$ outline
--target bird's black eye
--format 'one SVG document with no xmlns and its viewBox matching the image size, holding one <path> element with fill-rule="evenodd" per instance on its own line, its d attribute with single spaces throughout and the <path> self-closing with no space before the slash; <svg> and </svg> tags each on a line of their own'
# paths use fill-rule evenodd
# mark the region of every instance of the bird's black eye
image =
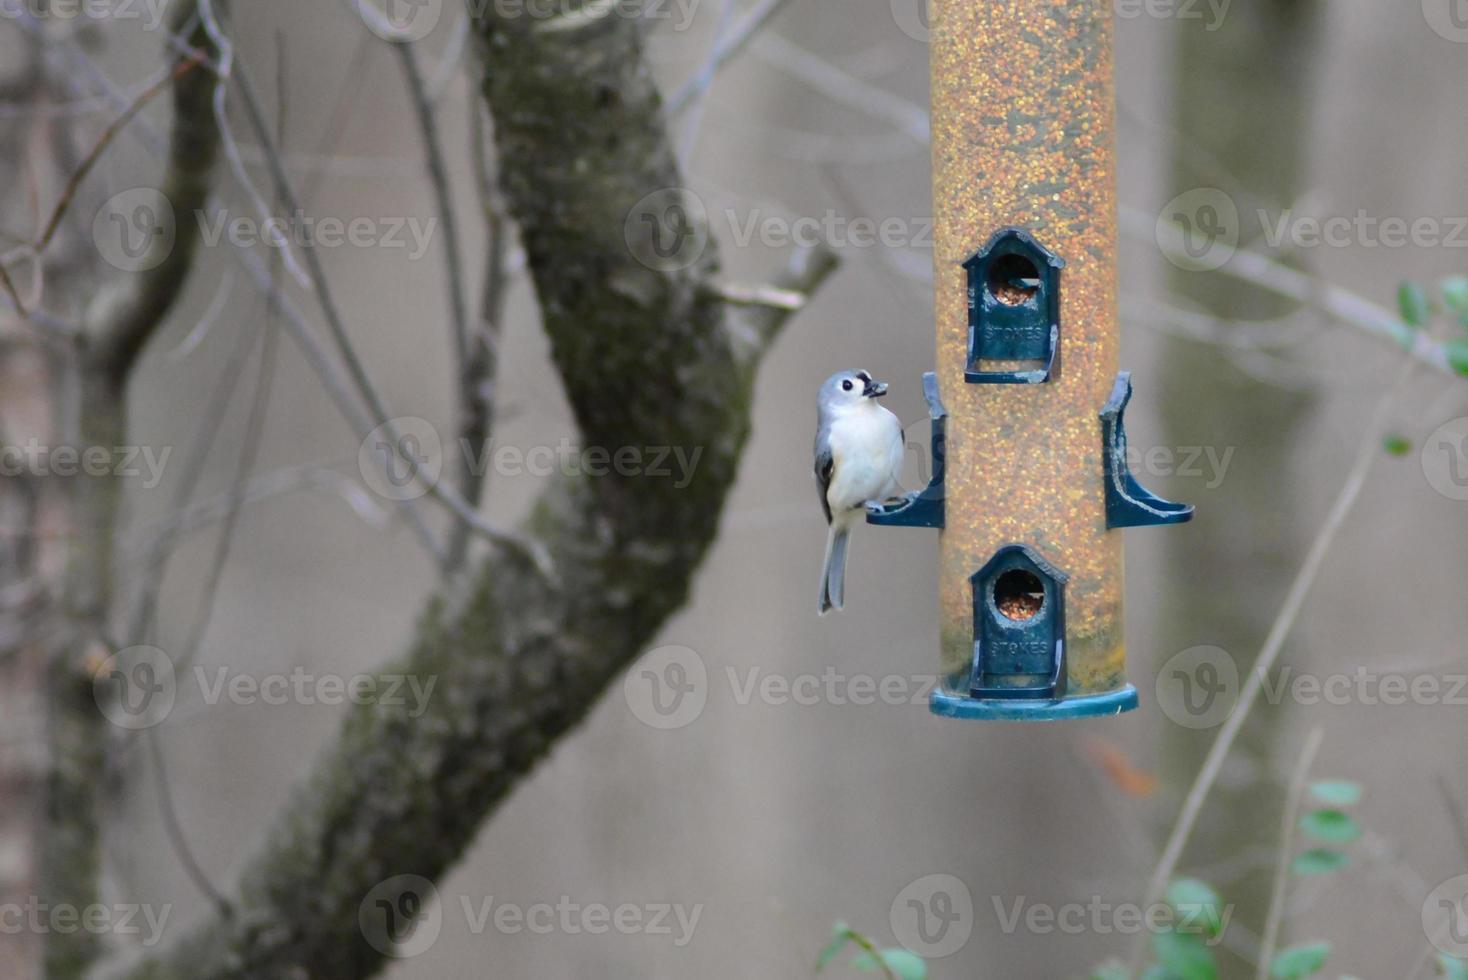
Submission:
<svg viewBox="0 0 1468 980">
<path fill-rule="evenodd" d="M 853 386 L 852 382 L 850 380 L 842 381 L 842 389 L 848 391 L 852 390 Z"/>
</svg>

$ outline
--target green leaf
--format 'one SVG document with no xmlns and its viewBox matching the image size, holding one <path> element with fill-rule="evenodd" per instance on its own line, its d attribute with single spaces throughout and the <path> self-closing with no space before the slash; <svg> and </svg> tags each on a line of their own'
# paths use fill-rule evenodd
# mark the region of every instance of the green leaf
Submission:
<svg viewBox="0 0 1468 980">
<path fill-rule="evenodd" d="M 1403 281 L 1399 287 L 1398 300 L 1402 318 L 1411 328 L 1420 329 L 1427 324 L 1431 315 L 1430 304 L 1426 293 L 1419 284 L 1409 281 Z"/>
<path fill-rule="evenodd" d="M 1291 947 L 1279 952 L 1274 958 L 1271 964 L 1271 977 L 1275 980 L 1302 980 L 1322 970 L 1330 951 L 1330 944 L 1322 942 Z"/>
<path fill-rule="evenodd" d="M 880 958 L 890 972 L 901 980 L 927 980 L 927 970 L 925 962 L 919 957 L 905 949 L 897 948 L 879 950 Z M 880 968 L 877 959 L 866 951 L 852 959 L 851 965 L 857 969 L 867 972 L 878 972 Z"/>
<path fill-rule="evenodd" d="M 1322 780 L 1311 783 L 1309 790 L 1314 797 L 1324 803 L 1337 808 L 1351 806 L 1360 801 L 1362 789 L 1359 783 L 1343 780 Z"/>
<path fill-rule="evenodd" d="M 1130 974 L 1126 965 L 1114 959 L 1103 964 L 1094 971 L 1090 980 L 1130 980 Z"/>
<path fill-rule="evenodd" d="M 1448 980 L 1468 980 L 1468 965 L 1464 961 L 1446 954 L 1440 954 L 1438 958 L 1438 966 L 1442 976 Z"/>
<path fill-rule="evenodd" d="M 1201 928 L 1210 937 L 1216 937 L 1221 929 L 1223 904 L 1216 892 L 1204 882 L 1191 878 L 1180 878 L 1173 881 L 1166 893 L 1166 900 L 1180 919 L 1178 924 L 1182 931 L 1195 931 Z"/>
<path fill-rule="evenodd" d="M 1390 455 L 1398 457 L 1406 456 L 1412 449 L 1412 443 L 1410 439 L 1399 433 L 1389 433 L 1384 437 L 1383 444 L 1385 451 Z"/>
<path fill-rule="evenodd" d="M 1291 869 L 1297 875 L 1313 875 L 1329 873 L 1342 869 L 1349 864 L 1349 858 L 1343 853 L 1334 849 L 1319 848 L 1306 851 L 1299 855 L 1292 864 Z"/>
<path fill-rule="evenodd" d="M 1356 822 L 1347 814 L 1339 810 L 1325 809 L 1306 814 L 1300 821 L 1301 830 L 1318 839 L 1341 844 L 1348 843 L 1358 838 L 1361 832 Z"/>
<path fill-rule="evenodd" d="M 833 926 L 833 937 L 826 947 L 822 950 L 817 960 L 816 971 L 819 972 L 831 963 L 851 939 L 853 934 L 849 927 L 846 923 L 839 921 Z"/>
<path fill-rule="evenodd" d="M 1175 980 L 1217 980 L 1217 967 L 1212 951 L 1205 946 L 1202 937 L 1196 934 L 1162 932 L 1153 936 L 1153 947 L 1159 961 L 1166 970 L 1169 977 Z"/>
<path fill-rule="evenodd" d="M 1458 315 L 1460 322 L 1468 323 L 1465 319 L 1468 315 L 1468 277 L 1460 276 L 1454 276 L 1443 280 L 1440 285 L 1441 291 L 1445 302 L 1448 308 Z"/>
<path fill-rule="evenodd" d="M 1167 972 L 1162 966 L 1152 966 L 1145 971 L 1142 975 L 1141 980 L 1173 980 Z"/>
<path fill-rule="evenodd" d="M 1461 375 L 1468 376 L 1468 340 L 1453 340 L 1444 345 L 1445 354 L 1451 368 Z"/>
</svg>

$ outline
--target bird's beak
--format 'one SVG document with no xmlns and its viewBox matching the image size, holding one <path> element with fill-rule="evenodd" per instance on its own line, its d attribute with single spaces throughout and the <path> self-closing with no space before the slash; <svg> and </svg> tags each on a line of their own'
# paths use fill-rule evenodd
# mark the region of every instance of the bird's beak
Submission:
<svg viewBox="0 0 1468 980">
<path fill-rule="evenodd" d="M 888 391 L 888 387 L 887 383 L 873 380 L 868 382 L 865 386 L 863 392 L 864 397 L 875 398 L 879 398 L 885 396 Z"/>
</svg>

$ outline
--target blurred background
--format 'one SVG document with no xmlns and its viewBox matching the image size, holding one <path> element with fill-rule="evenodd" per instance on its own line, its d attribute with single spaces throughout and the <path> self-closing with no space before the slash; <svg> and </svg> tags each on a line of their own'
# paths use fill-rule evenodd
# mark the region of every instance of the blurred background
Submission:
<svg viewBox="0 0 1468 980">
<path fill-rule="evenodd" d="M 1149 488 L 1198 507 L 1189 526 L 1126 535 L 1128 669 L 1143 706 L 1116 719 L 1028 727 L 934 719 L 921 680 L 936 668 L 936 534 L 862 528 L 853 545 L 846 612 L 818 620 L 811 611 L 825 533 L 809 470 L 814 389 L 833 369 L 862 366 L 893 383 L 888 405 L 908 424 L 910 487 L 926 478 L 921 373 L 932 368 L 926 19 L 916 0 L 791 1 L 671 124 L 690 188 L 707 210 L 729 282 L 761 283 L 790 250 L 781 223 L 814 217 L 842 265 L 782 335 L 757 378 L 753 433 L 713 551 L 659 644 L 688 648 L 706 668 L 706 702 L 684 725 L 656 728 L 620 683 L 492 820 L 438 892 L 442 931 L 429 949 L 390 965 L 388 977 L 806 977 L 837 919 L 889 946 L 912 940 L 904 901 L 951 874 L 969 894 L 959 944 L 928 963 L 933 978 L 1075 978 L 1128 951 L 1132 937 L 1088 916 L 1079 930 L 1010 923 L 1014 908 L 1135 904 L 1216 728 L 1167 717 L 1156 684 L 1175 654 L 1208 645 L 1246 673 L 1345 479 L 1379 396 L 1400 372 L 1401 347 L 1228 271 L 1194 272 L 1163 257 L 1153 226 L 1180 194 L 1218 190 L 1238 208 L 1238 245 L 1392 311 L 1400 284 L 1467 273 L 1468 134 L 1456 120 L 1468 73 L 1468 38 L 1432 5 L 1306 0 L 1117 5 L 1116 29 L 1123 367 L 1135 372 L 1129 434 Z M 1422 906 L 1438 883 L 1468 871 L 1468 845 L 1450 800 L 1468 800 L 1462 763 L 1468 696 L 1385 705 L 1352 689 L 1340 702 L 1287 694 L 1255 708 L 1180 865 L 1236 906 L 1220 955 L 1223 976 L 1252 976 L 1279 848 L 1281 804 L 1307 731 L 1324 733 L 1313 773 L 1363 784 L 1349 868 L 1290 884 L 1285 939 L 1331 941 L 1328 976 L 1432 977 Z M 252 502 L 241 511 L 197 663 L 246 674 L 367 672 L 405 646 L 437 576 L 407 527 L 361 484 L 357 440 L 292 346 L 280 346 L 254 473 L 317 465 L 344 479 Z M 1464 676 L 1468 504 L 1443 483 L 1439 428 L 1468 415 L 1468 382 L 1424 366 L 1407 383 L 1361 497 L 1334 544 L 1281 657 L 1283 676 Z M 228 888 L 347 710 L 323 704 L 211 704 L 186 684 L 159 734 L 158 760 L 135 741 L 105 827 L 107 900 L 172 907 L 165 941 L 208 912 L 162 816 L 165 794 L 204 877 Z M 419 131 L 391 50 L 342 3 L 258 0 L 235 13 L 236 55 L 251 65 L 266 104 L 287 106 L 282 132 L 289 168 L 312 215 L 433 218 Z M 120 563 L 125 583 L 169 514 L 193 430 L 232 358 L 229 322 L 264 315 L 264 301 L 224 248 L 202 249 L 198 273 L 130 386 L 131 440 L 177 452 L 158 488 L 129 487 Z M 451 432 L 454 402 L 440 251 L 344 246 L 322 251 L 359 349 L 393 408 Z M 516 245 L 511 244 L 495 446 L 527 448 L 577 439 Z M 11 663 L 0 703 L 0 892 L 31 895 L 42 728 L 34 679 Z M 432 80 L 470 270 L 485 266 L 470 140 L 477 105 L 455 3 L 417 47 Z M 116 110 L 2 104 L 5 228 L 21 231 L 61 183 L 41 145 L 48 127 L 75 125 L 96 136 Z M 692 934 L 669 934 L 478 928 L 467 913 L 492 903 L 698 908 Z M 734 4 L 693 0 L 648 14 L 650 59 L 665 93 L 698 76 Z M 208 582 L 218 526 L 183 536 L 162 582 L 155 642 L 165 651 L 184 645 Z M 86 57 L 119 88 L 134 92 L 157 74 L 161 39 L 140 21 L 88 25 Z M 119 136 L 85 187 L 85 213 L 156 172 L 143 130 L 166 135 L 167 100 L 158 100 Z M 835 675 L 841 692 L 858 676 L 910 685 L 909 704 L 769 697 L 751 683 Z M 194 498 L 227 492 L 247 424 L 252 367 L 210 452 Z M 494 471 L 484 513 L 507 524 L 526 514 L 545 477 Z M 1438 221 L 1442 239 L 1387 244 L 1356 216 Z M 1278 241 L 1277 228 L 1339 215 L 1353 222 L 1334 242 Z M 37 937 L 5 929 L 5 975 L 28 976 Z M 0 65 L 18 64 L 35 35 L 0 20 Z M 889 241 L 864 244 L 855 220 L 895 221 Z M 248 211 L 237 182 L 221 181 L 226 202 Z"/>
</svg>

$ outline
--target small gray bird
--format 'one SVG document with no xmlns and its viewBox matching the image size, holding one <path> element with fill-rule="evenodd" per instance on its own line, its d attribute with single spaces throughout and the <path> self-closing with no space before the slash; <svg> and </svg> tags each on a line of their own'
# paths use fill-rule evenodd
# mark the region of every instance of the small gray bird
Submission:
<svg viewBox="0 0 1468 980">
<path fill-rule="evenodd" d="M 844 577 L 849 535 L 863 516 L 868 501 L 881 501 L 897 494 L 904 449 L 902 427 L 896 416 L 876 402 L 888 392 L 888 385 L 874 380 L 867 371 L 841 371 L 825 381 L 818 394 L 818 428 L 814 449 L 814 469 L 829 528 L 817 610 L 822 616 L 832 608 L 842 609 L 844 600 Z"/>
</svg>

